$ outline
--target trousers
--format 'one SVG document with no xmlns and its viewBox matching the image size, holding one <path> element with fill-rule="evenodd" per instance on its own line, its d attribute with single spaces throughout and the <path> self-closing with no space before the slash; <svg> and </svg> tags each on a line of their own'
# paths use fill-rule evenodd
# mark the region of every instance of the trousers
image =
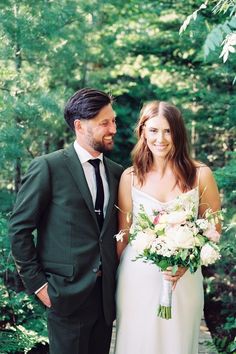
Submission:
<svg viewBox="0 0 236 354">
<path fill-rule="evenodd" d="M 68 316 L 62 316 L 54 311 L 53 309 L 47 309 L 47 320 L 50 354 L 109 354 L 112 331 L 112 325 L 107 325 L 104 317 L 102 301 L 102 277 L 98 277 L 94 287 L 88 298 L 81 308 L 74 313 Z"/>
</svg>

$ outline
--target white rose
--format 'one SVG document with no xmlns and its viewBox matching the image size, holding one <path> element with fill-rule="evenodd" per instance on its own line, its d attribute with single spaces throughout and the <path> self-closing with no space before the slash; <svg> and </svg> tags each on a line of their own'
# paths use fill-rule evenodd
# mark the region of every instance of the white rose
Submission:
<svg viewBox="0 0 236 354">
<path fill-rule="evenodd" d="M 158 223 L 162 224 L 166 224 L 168 221 L 168 215 L 166 214 L 161 214 L 158 219 Z"/>
<path fill-rule="evenodd" d="M 140 253 L 141 253 L 146 249 L 150 248 L 150 247 L 152 243 L 155 239 L 156 238 L 154 233 L 150 230 L 151 231 L 147 230 L 148 231 L 142 231 L 137 234 L 134 240 L 132 240 L 132 245 L 137 252 Z"/>
<path fill-rule="evenodd" d="M 214 248 L 208 243 L 203 246 L 201 250 L 200 255 L 202 265 L 207 266 L 216 262 L 221 257 L 218 250 Z"/>
<path fill-rule="evenodd" d="M 208 228 L 209 224 L 207 220 L 205 219 L 197 219 L 196 222 L 197 225 L 200 229 L 205 230 Z"/>
<path fill-rule="evenodd" d="M 190 229 L 186 226 L 179 226 L 178 228 L 174 227 L 168 229 L 166 234 L 168 239 L 167 241 L 173 248 L 174 244 L 176 248 L 182 248 L 186 249 L 193 248 L 195 244 L 194 235 L 191 229 Z"/>
<path fill-rule="evenodd" d="M 170 224 L 181 224 L 186 222 L 187 216 L 186 212 L 182 211 L 177 211 L 170 213 L 167 217 L 167 222 Z"/>
</svg>

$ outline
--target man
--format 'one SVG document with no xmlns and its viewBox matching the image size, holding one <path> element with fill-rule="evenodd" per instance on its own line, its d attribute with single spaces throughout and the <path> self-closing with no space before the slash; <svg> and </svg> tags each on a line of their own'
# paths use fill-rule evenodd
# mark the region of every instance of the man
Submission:
<svg viewBox="0 0 236 354">
<path fill-rule="evenodd" d="M 10 222 L 10 235 L 13 255 L 20 275 L 29 294 L 35 293 L 47 308 L 50 354 L 104 354 L 109 353 L 112 325 L 115 315 L 114 293 L 115 289 L 115 276 L 117 265 L 117 259 L 114 236 L 117 231 L 117 212 L 116 205 L 118 184 L 123 168 L 102 155 L 104 151 L 110 151 L 113 147 L 113 139 L 116 132 L 115 114 L 113 110 L 111 97 L 101 91 L 85 88 L 75 93 L 66 104 L 64 115 L 69 126 L 75 131 L 76 141 L 70 147 L 34 159 L 23 181 Z M 32 233 L 36 229 L 37 235 L 35 244 Z"/>
</svg>

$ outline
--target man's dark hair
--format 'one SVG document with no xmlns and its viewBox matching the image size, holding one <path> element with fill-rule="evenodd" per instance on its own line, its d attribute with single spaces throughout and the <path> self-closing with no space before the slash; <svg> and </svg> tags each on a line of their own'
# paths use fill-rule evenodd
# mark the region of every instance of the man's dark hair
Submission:
<svg viewBox="0 0 236 354">
<path fill-rule="evenodd" d="M 109 104 L 111 105 L 113 100 L 111 96 L 102 91 L 90 88 L 83 88 L 75 93 L 67 102 L 64 111 L 64 117 L 67 123 L 72 130 L 74 130 L 74 121 L 77 119 L 85 119 L 83 120 L 93 119 L 100 111 L 104 107 Z"/>
</svg>

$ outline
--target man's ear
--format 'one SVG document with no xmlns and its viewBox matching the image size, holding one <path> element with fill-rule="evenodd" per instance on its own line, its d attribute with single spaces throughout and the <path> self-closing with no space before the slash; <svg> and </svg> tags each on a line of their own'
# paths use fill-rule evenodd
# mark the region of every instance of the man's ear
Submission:
<svg viewBox="0 0 236 354">
<path fill-rule="evenodd" d="M 75 119 L 74 122 L 74 127 L 75 131 L 80 131 L 81 129 L 81 120 L 79 119 Z"/>
</svg>

